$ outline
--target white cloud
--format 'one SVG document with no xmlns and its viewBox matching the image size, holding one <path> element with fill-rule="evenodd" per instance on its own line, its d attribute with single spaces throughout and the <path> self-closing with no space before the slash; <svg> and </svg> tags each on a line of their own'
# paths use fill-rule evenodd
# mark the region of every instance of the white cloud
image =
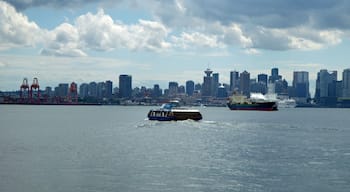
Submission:
<svg viewBox="0 0 350 192">
<path fill-rule="evenodd" d="M 53 30 L 47 33 L 46 38 L 47 40 L 44 46 L 46 47 L 41 50 L 40 54 L 44 55 L 65 56 L 75 57 L 76 56 L 84 56 L 88 55 L 84 52 L 79 44 L 79 39 L 80 39 L 78 30 L 73 26 L 72 25 L 67 23 L 64 23 L 57 27 Z"/>
<path fill-rule="evenodd" d="M 316 22 L 313 16 L 309 25 L 288 25 L 281 27 L 277 25 L 266 25 L 265 21 L 257 24 L 248 19 L 249 13 L 255 16 L 262 14 L 261 19 L 267 19 L 266 12 L 254 9 L 251 13 L 242 11 L 242 18 L 236 13 L 226 13 L 226 6 L 232 5 L 232 1 L 224 1 L 219 5 L 211 3 L 203 4 L 193 1 L 175 0 L 167 3 L 151 1 L 147 7 L 154 15 L 156 20 L 140 20 L 133 24 L 126 24 L 121 21 L 115 20 L 101 9 L 95 14 L 89 12 L 72 19 L 73 23 L 65 22 L 50 31 L 41 28 L 34 22 L 29 21 L 27 17 L 17 11 L 7 3 L 0 1 L 0 50 L 8 49 L 13 47 L 36 46 L 43 46 L 40 54 L 45 55 L 78 57 L 87 56 L 88 51 L 112 51 L 118 49 L 123 49 L 135 51 L 153 51 L 158 52 L 172 50 L 196 50 L 200 52 L 205 49 L 215 51 L 232 47 L 243 48 L 245 53 L 256 54 L 262 49 L 275 50 L 287 50 L 291 49 L 304 50 L 315 50 L 341 43 L 346 33 L 340 29 L 331 29 L 313 28 L 312 24 Z M 51 5 L 43 2 L 35 1 L 21 6 L 37 6 L 41 3 L 45 6 Z M 62 5 L 69 5 L 68 1 L 61 3 L 56 0 L 53 4 Z M 20 1 L 9 1 L 20 7 Z M 221 7 L 223 12 L 218 13 L 212 12 Z M 247 6 L 247 3 L 241 2 L 240 6 Z M 134 1 L 138 4 L 145 5 L 140 1 Z M 273 3 L 270 6 L 280 6 Z M 208 9 L 210 4 L 214 9 Z"/>
<path fill-rule="evenodd" d="M 175 47 L 179 47 L 183 49 L 188 49 L 196 47 L 203 47 L 214 48 L 221 47 L 221 48 L 225 45 L 218 41 L 218 39 L 216 35 L 210 35 L 197 32 L 189 33 L 183 32 L 180 36 L 176 37 L 177 36 L 172 36 L 172 40 L 174 43 Z"/>
<path fill-rule="evenodd" d="M 10 48 L 24 46 L 34 46 L 38 42 L 39 38 L 42 34 L 42 32 L 38 26 L 33 22 L 29 21 L 27 17 L 22 14 L 17 12 L 12 6 L 5 2 L 0 1 L 0 50 L 8 49 Z"/>
</svg>

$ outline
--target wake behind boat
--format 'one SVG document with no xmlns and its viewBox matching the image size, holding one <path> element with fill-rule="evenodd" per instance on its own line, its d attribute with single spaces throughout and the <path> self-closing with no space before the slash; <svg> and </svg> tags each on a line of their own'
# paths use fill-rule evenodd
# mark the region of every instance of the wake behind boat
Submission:
<svg viewBox="0 0 350 192">
<path fill-rule="evenodd" d="M 227 106 L 232 110 L 249 110 L 268 111 L 274 111 L 278 110 L 278 108 L 277 101 L 268 100 L 263 97 L 253 97 L 247 98 L 247 96 L 235 93 L 234 95 L 230 97 L 227 103 Z"/>
<path fill-rule="evenodd" d="M 148 115 L 147 115 L 149 120 L 168 121 L 186 120 L 190 119 L 195 120 L 197 121 L 202 119 L 202 114 L 198 111 L 200 110 L 181 107 L 178 101 L 171 101 L 171 102 L 164 104 L 158 109 L 153 109 L 149 111 Z"/>
</svg>

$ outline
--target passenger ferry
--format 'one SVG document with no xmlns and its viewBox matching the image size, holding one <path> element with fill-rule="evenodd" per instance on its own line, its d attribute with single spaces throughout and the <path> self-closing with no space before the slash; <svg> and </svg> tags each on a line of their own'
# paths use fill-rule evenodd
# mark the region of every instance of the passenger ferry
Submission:
<svg viewBox="0 0 350 192">
<path fill-rule="evenodd" d="M 162 105 L 159 109 L 153 109 L 149 111 L 148 115 L 147 115 L 149 120 L 168 121 L 187 120 L 189 119 L 197 121 L 202 119 L 202 114 L 198 111 L 200 110 L 181 107 L 178 101 L 171 101 L 168 103 L 166 103 Z"/>
</svg>

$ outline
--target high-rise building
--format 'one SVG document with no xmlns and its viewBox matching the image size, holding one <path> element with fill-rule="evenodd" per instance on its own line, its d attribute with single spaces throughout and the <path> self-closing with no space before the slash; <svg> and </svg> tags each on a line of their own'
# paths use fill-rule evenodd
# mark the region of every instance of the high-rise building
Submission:
<svg viewBox="0 0 350 192">
<path fill-rule="evenodd" d="M 79 96 L 80 98 L 84 98 L 88 97 L 89 91 L 89 85 L 86 83 L 84 83 L 80 85 L 79 90 Z"/>
<path fill-rule="evenodd" d="M 205 77 L 204 75 L 203 81 L 202 92 L 202 96 L 206 97 L 211 96 L 212 96 L 212 91 L 213 77 L 211 75 L 213 71 L 208 68 L 204 71 L 206 75 Z"/>
<path fill-rule="evenodd" d="M 109 99 L 112 98 L 113 89 L 113 85 L 112 81 L 108 80 L 105 82 L 105 97 Z"/>
<path fill-rule="evenodd" d="M 185 94 L 185 86 L 184 85 L 180 85 L 178 88 L 178 92 L 177 93 L 182 95 Z"/>
<path fill-rule="evenodd" d="M 250 95 L 250 73 L 249 73 L 246 71 L 245 71 L 240 74 L 240 89 L 243 95 L 245 95 L 249 97 Z"/>
<path fill-rule="evenodd" d="M 330 84 L 334 81 L 337 81 L 337 71 L 332 71 L 328 72 L 330 71 L 323 69 L 318 73 L 318 78 L 316 82 L 316 88 L 320 89 L 315 91 L 318 92 L 319 92 L 319 96 L 320 98 L 324 97 L 328 97 L 332 94 L 329 93 L 329 88 Z"/>
<path fill-rule="evenodd" d="M 195 86 L 194 81 L 190 80 L 189 80 L 187 81 L 186 82 L 186 93 L 188 96 L 192 96 L 194 92 Z"/>
<path fill-rule="evenodd" d="M 169 82 L 169 87 L 168 85 L 169 92 L 169 96 L 176 96 L 178 93 L 178 83 L 176 82 Z"/>
<path fill-rule="evenodd" d="M 271 71 L 271 76 L 269 77 L 269 81 L 270 83 L 274 83 L 278 80 L 281 80 L 282 78 L 282 76 L 280 76 L 278 70 L 279 72 L 278 68 L 272 68 Z"/>
<path fill-rule="evenodd" d="M 295 91 L 293 96 L 303 98 L 307 98 L 310 96 L 309 93 L 309 76 L 308 72 L 304 71 L 294 71 L 293 74 L 293 86 L 292 84 L 294 91 Z"/>
<path fill-rule="evenodd" d="M 67 97 L 68 95 L 69 84 L 67 83 L 60 83 L 56 89 L 55 87 L 55 96 L 62 97 Z"/>
<path fill-rule="evenodd" d="M 124 98 L 131 98 L 132 94 L 132 76 L 130 75 L 123 74 L 119 76 L 119 97 Z"/>
<path fill-rule="evenodd" d="M 337 71 L 330 71 L 323 69 L 317 74 L 316 86 L 315 97 L 316 102 L 319 104 L 329 106 L 335 106 L 337 102 Z"/>
<path fill-rule="evenodd" d="M 161 96 L 162 94 L 162 88 L 161 90 L 159 84 L 155 84 L 153 87 L 153 91 L 152 94 L 153 92 L 152 96 L 156 98 Z"/>
<path fill-rule="evenodd" d="M 223 98 L 227 97 L 227 93 L 226 89 L 224 85 L 220 85 L 218 88 L 218 91 L 216 96 L 219 98 Z"/>
<path fill-rule="evenodd" d="M 52 97 L 53 94 L 52 87 L 48 86 L 45 88 L 44 95 L 46 95 L 48 97 Z"/>
<path fill-rule="evenodd" d="M 268 75 L 266 74 L 258 74 L 258 86 L 261 91 L 259 91 L 263 94 L 266 94 L 267 93 L 268 79 Z"/>
<path fill-rule="evenodd" d="M 219 73 L 213 73 L 212 88 L 212 96 L 217 96 L 217 94 L 219 86 Z"/>
<path fill-rule="evenodd" d="M 97 96 L 97 83 L 95 82 L 90 82 L 89 85 L 88 89 L 89 91 L 88 95 L 89 97 L 93 97 L 96 98 Z"/>
<path fill-rule="evenodd" d="M 230 74 L 230 91 L 234 91 L 234 89 L 239 89 L 240 86 L 239 81 L 239 72 L 235 71 L 231 71 Z"/>
<path fill-rule="evenodd" d="M 105 98 L 105 82 L 100 82 L 98 83 L 97 84 L 97 98 L 102 99 L 104 96 Z"/>
<path fill-rule="evenodd" d="M 268 75 L 266 74 L 258 74 L 258 82 L 264 83 L 267 87 L 268 81 Z"/>
<path fill-rule="evenodd" d="M 342 80 L 343 94 L 342 92 L 343 97 L 350 97 L 350 67 L 349 69 L 345 69 L 343 72 L 342 77 L 343 75 Z"/>
</svg>

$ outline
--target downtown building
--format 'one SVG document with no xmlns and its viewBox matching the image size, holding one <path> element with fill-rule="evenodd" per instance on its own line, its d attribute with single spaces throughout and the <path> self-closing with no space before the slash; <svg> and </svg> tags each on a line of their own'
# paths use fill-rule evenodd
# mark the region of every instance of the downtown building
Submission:
<svg viewBox="0 0 350 192">
<path fill-rule="evenodd" d="M 206 75 L 206 76 L 203 77 L 202 93 L 202 97 L 210 97 L 214 94 L 212 94 L 213 88 L 213 79 L 212 75 L 213 71 L 208 68 L 204 71 Z"/>
<path fill-rule="evenodd" d="M 122 98 L 131 98 L 132 96 L 132 76 L 130 75 L 123 74 L 119 76 L 119 97 Z"/>
<path fill-rule="evenodd" d="M 291 96 L 295 99 L 297 103 L 307 103 L 309 98 L 310 98 L 309 87 L 309 73 L 305 71 L 294 71 L 293 74 L 292 92 Z"/>
<path fill-rule="evenodd" d="M 343 78 L 342 83 L 342 97 L 346 98 L 350 98 L 350 67 L 349 69 L 345 69 L 343 72 L 342 77 Z"/>
<path fill-rule="evenodd" d="M 316 86 L 315 95 L 314 100 L 315 98 L 316 103 L 322 106 L 336 106 L 337 102 L 337 97 L 340 93 L 337 93 L 337 84 L 340 84 L 337 80 L 337 71 L 329 71 L 325 69 L 321 69 L 317 74 Z"/>
</svg>

